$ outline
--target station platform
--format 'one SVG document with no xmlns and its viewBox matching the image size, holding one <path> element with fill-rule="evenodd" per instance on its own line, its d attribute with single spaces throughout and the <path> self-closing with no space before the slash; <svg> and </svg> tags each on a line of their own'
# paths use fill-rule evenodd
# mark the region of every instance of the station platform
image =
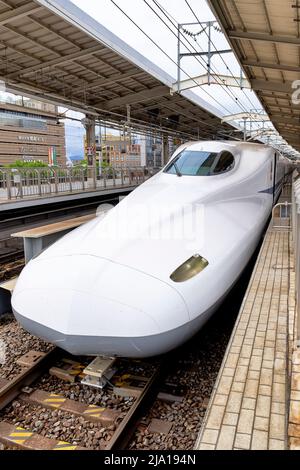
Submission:
<svg viewBox="0 0 300 470">
<path fill-rule="evenodd" d="M 242 305 L 218 376 L 195 448 L 199 450 L 271 450 L 300 449 L 300 440 L 290 436 L 291 432 L 300 433 L 300 422 L 289 425 L 291 400 L 290 389 L 295 334 L 295 277 L 292 234 L 288 227 L 277 228 L 271 223 L 267 231 Z M 294 404 L 295 415 L 299 410 L 300 400 Z M 298 393 L 294 398 L 300 398 L 300 387 Z"/>
<path fill-rule="evenodd" d="M 114 196 L 118 197 L 127 195 L 137 187 L 137 185 L 132 185 L 128 186 L 122 186 L 103 189 L 104 188 L 86 191 L 62 192 L 56 195 L 55 194 L 40 196 L 33 196 L 22 199 L 15 199 L 9 200 L 0 198 L 0 212 L 1 212 L 19 209 L 30 208 L 37 206 L 42 206 L 50 204 L 62 203 L 68 201 L 72 202 L 73 201 L 88 200 L 98 198 L 104 198 L 108 196 Z"/>
</svg>

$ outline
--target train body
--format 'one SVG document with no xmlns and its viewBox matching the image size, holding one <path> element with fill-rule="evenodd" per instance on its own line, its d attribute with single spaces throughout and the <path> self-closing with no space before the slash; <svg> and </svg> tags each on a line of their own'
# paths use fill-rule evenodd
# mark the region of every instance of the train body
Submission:
<svg viewBox="0 0 300 470">
<path fill-rule="evenodd" d="M 69 233 L 28 263 L 21 274 L 12 297 L 13 310 L 16 317 L 26 330 L 74 354 L 137 357 L 147 357 L 165 353 L 180 345 L 194 335 L 217 309 L 239 277 L 256 249 L 273 207 L 280 194 L 284 178 L 289 168 L 288 161 L 272 148 L 264 145 L 236 142 L 204 141 L 185 144 L 177 150 L 164 169 L 140 186 L 110 211 Z"/>
</svg>

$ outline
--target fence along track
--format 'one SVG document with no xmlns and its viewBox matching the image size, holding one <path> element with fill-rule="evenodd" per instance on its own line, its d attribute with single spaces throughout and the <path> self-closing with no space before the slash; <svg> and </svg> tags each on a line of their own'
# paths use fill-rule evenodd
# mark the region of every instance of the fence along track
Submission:
<svg viewBox="0 0 300 470">
<path fill-rule="evenodd" d="M 47 167 L 43 168 L 0 168 L 0 200 L 23 199 L 29 197 L 44 197 L 50 195 L 56 195 L 62 193 L 72 193 L 113 188 L 118 188 L 136 186 L 142 183 L 155 174 L 157 170 L 152 168 L 138 167 L 120 167 L 103 169 L 100 174 L 99 168 L 91 167 L 55 167 L 51 168 Z"/>
</svg>

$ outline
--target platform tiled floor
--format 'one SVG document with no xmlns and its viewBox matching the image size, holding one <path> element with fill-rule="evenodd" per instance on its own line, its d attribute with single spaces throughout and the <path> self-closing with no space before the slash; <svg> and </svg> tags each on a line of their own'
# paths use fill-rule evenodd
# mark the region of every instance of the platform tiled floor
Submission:
<svg viewBox="0 0 300 470">
<path fill-rule="evenodd" d="M 289 282 L 292 256 L 290 256 L 291 244 L 289 231 L 276 231 L 270 228 L 267 233 L 257 262 L 216 383 L 200 435 L 196 444 L 197 449 L 209 450 L 220 449 L 287 449 L 288 391 L 288 375 L 289 353 L 288 334 L 289 320 L 288 316 L 289 306 Z"/>
</svg>

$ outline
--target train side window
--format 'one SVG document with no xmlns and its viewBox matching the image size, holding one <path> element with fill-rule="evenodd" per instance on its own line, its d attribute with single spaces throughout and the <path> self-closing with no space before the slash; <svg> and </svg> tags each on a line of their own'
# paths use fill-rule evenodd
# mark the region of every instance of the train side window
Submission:
<svg viewBox="0 0 300 470">
<path fill-rule="evenodd" d="M 219 174 L 230 171 L 234 168 L 235 162 L 233 155 L 230 152 L 226 151 L 222 151 L 220 155 L 213 172 L 213 174 Z"/>
</svg>

